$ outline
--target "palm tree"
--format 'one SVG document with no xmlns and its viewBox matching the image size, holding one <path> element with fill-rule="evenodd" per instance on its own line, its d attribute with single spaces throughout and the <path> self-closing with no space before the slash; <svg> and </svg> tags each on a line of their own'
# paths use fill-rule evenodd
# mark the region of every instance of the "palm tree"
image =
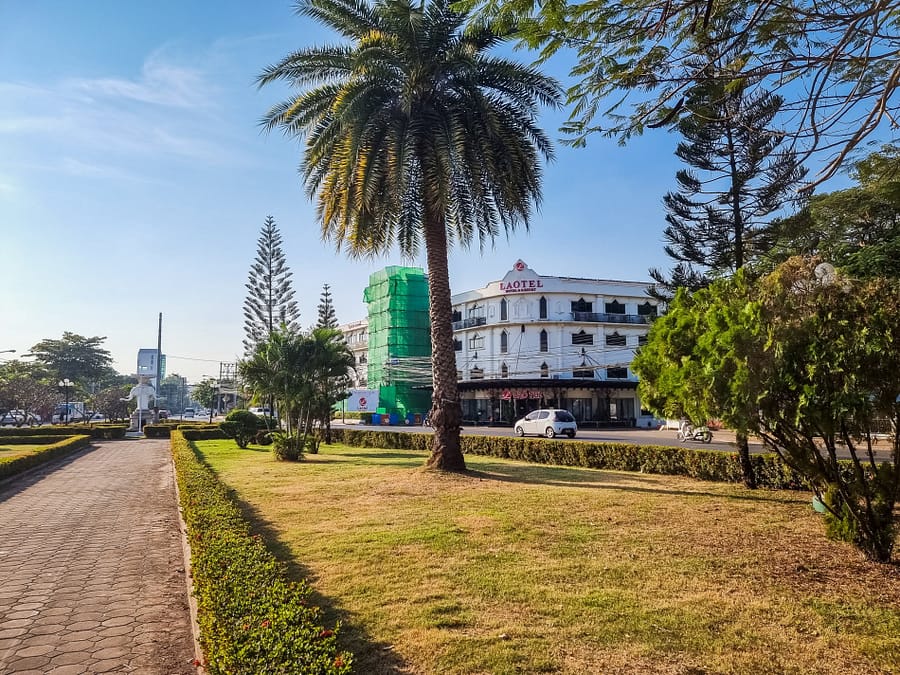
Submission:
<svg viewBox="0 0 900 675">
<path fill-rule="evenodd" d="M 344 340 L 340 330 L 329 328 L 314 328 L 307 338 L 310 344 L 311 359 L 309 370 L 314 383 L 314 400 L 312 404 L 316 412 L 316 417 L 324 434 L 326 444 L 331 444 L 331 413 L 333 404 L 347 397 L 350 379 L 349 375 L 355 364 L 355 359 Z"/>
<path fill-rule="evenodd" d="M 404 256 L 415 257 L 424 242 L 428 270 L 432 351 L 433 402 L 430 416 L 435 431 L 429 467 L 454 471 L 466 470 L 459 442 L 461 420 L 452 332 L 447 250 L 455 243 L 467 248 L 476 237 L 482 250 L 499 235 L 529 224 L 530 209 L 540 203 L 541 157 L 552 159 L 552 144 L 536 124 L 537 104 L 557 106 L 562 102 L 559 83 L 531 68 L 485 53 L 512 36 L 511 32 L 499 34 L 484 25 L 464 28 L 465 14 L 452 10 L 450 0 L 377 0 L 373 5 L 360 0 L 299 0 L 295 11 L 334 29 L 346 40 L 339 45 L 315 47 L 295 52 L 265 70 L 258 80 L 260 86 L 282 79 L 304 90 L 272 108 L 261 122 L 266 130 L 280 128 L 288 135 L 306 139 L 301 173 L 308 195 L 316 198 L 323 237 L 356 258 L 387 253 L 396 243 Z"/>
</svg>

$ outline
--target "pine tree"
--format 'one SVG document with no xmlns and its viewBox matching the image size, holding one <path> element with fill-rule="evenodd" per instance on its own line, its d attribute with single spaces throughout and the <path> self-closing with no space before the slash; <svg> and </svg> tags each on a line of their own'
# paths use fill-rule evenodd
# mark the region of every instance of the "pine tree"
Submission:
<svg viewBox="0 0 900 675">
<path fill-rule="evenodd" d="M 268 339 L 275 329 L 283 325 L 292 330 L 299 330 L 298 320 L 300 315 L 291 281 L 292 273 L 289 269 L 281 247 L 282 238 L 273 218 L 269 215 L 265 221 L 258 240 L 257 255 L 251 266 L 247 284 L 248 294 L 244 302 L 245 336 L 243 343 L 246 355 L 252 353 L 256 345 Z"/>
<path fill-rule="evenodd" d="M 737 270 L 758 260 L 770 250 L 774 243 L 768 216 L 790 201 L 790 192 L 806 174 L 792 149 L 781 147 L 785 135 L 771 128 L 784 100 L 768 92 L 748 94 L 748 84 L 734 86 L 730 65 L 740 61 L 740 55 L 729 51 L 729 55 L 711 56 L 705 67 L 709 73 L 708 80 L 687 92 L 685 106 L 691 112 L 680 121 L 677 128 L 684 139 L 677 147 L 676 155 L 694 171 L 685 168 L 677 172 L 678 192 L 668 192 L 663 199 L 666 210 L 665 253 L 677 262 L 668 277 L 657 268 L 649 271 L 656 284 L 650 294 L 664 301 L 670 300 L 679 286 L 694 290 L 708 286 L 713 279 L 731 275 Z"/>
<path fill-rule="evenodd" d="M 316 324 L 316 328 L 325 328 L 336 329 L 338 325 L 334 308 L 331 297 L 330 288 L 329 284 L 324 284 L 318 307 L 318 320 Z"/>
</svg>

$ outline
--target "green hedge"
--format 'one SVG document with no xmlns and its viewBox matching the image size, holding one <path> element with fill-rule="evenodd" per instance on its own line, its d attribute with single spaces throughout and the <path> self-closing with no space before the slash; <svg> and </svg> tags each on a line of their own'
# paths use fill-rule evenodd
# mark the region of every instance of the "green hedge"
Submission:
<svg viewBox="0 0 900 675">
<path fill-rule="evenodd" d="M 42 435 L 33 434 L 27 435 L 5 435 L 0 438 L 0 445 L 48 445 L 56 443 L 71 437 L 73 434 L 55 434 L 47 433 Z"/>
<path fill-rule="evenodd" d="M 91 437 L 85 434 L 69 436 L 48 445 L 40 451 L 24 456 L 6 459 L 0 458 L 0 478 L 4 478 L 21 472 L 90 445 Z"/>
<path fill-rule="evenodd" d="M 183 428 L 179 427 L 178 431 L 182 433 L 185 438 L 190 441 L 205 440 L 217 440 L 226 439 L 227 437 L 223 430 L 214 425 L 211 427 L 207 426 L 203 428 Z"/>
<path fill-rule="evenodd" d="M 710 481 L 741 483 L 743 479 L 737 453 L 692 448 L 616 443 L 485 436 L 462 434 L 461 445 L 464 453 L 500 457 L 536 463 L 613 470 L 684 476 Z M 433 436 L 429 433 L 383 432 L 340 428 L 332 431 L 334 441 L 357 447 L 390 448 L 430 451 Z M 808 483 L 773 454 L 756 454 L 751 457 L 759 486 L 776 489 L 808 489 Z"/>
<path fill-rule="evenodd" d="M 175 430 L 171 439 L 181 503 L 191 548 L 192 579 L 197 600 L 201 642 L 208 672 L 214 675 L 301 674 L 342 674 L 351 672 L 351 655 L 337 650 L 336 630 L 325 629 L 321 624 L 321 609 L 308 604 L 311 588 L 304 582 L 287 581 L 284 567 L 268 550 L 258 535 L 251 535 L 250 528 L 227 489 L 201 460 L 195 446 L 186 439 L 185 432 Z"/>
<path fill-rule="evenodd" d="M 189 423 L 185 424 L 178 422 L 176 423 L 148 424 L 144 426 L 143 430 L 146 437 L 151 438 L 169 438 L 172 431 L 176 430 L 193 431 L 211 431 L 220 432 L 216 435 L 202 436 L 203 439 L 217 439 L 227 437 L 221 431 L 218 424 L 198 423 Z M 202 437 L 191 437 L 189 440 L 199 440 Z"/>
<path fill-rule="evenodd" d="M 57 436 L 88 435 L 92 438 L 99 439 L 107 439 L 124 438 L 127 426 L 120 424 L 95 424 L 91 426 L 83 425 L 49 426 L 26 428 L 0 428 L 0 437 L 13 436 Z"/>
</svg>

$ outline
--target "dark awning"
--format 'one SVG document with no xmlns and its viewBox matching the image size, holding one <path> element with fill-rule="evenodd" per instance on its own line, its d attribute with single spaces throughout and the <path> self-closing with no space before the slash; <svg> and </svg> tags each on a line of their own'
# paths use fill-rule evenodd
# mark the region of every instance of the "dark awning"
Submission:
<svg viewBox="0 0 900 675">
<path fill-rule="evenodd" d="M 612 389 L 629 390 L 637 389 L 637 382 L 629 380 L 604 380 L 571 378 L 563 379 L 537 378 L 519 379 L 501 379 L 471 380 L 458 382 L 458 388 L 459 392 L 472 391 L 486 391 L 512 389 L 551 389 L 555 390 L 568 389 L 597 389 L 608 390 Z"/>
</svg>

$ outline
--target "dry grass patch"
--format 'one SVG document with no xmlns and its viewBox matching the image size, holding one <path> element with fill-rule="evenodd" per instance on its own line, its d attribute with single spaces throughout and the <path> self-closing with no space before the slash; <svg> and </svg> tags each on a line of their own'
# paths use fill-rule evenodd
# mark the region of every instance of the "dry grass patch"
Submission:
<svg viewBox="0 0 900 675">
<path fill-rule="evenodd" d="M 487 457 L 467 456 L 470 476 L 444 475 L 421 470 L 423 454 L 333 446 L 296 464 L 274 462 L 267 450 L 239 451 L 232 442 L 198 442 L 211 465 L 235 491 L 262 532 L 299 575 L 309 576 L 322 604 L 345 622 L 345 647 L 356 653 L 359 673 L 900 673 L 900 577 L 898 567 L 869 564 L 851 547 L 824 539 L 822 522 L 810 507 L 808 494 L 746 490 L 733 486 L 678 478 L 524 464 Z"/>
</svg>

